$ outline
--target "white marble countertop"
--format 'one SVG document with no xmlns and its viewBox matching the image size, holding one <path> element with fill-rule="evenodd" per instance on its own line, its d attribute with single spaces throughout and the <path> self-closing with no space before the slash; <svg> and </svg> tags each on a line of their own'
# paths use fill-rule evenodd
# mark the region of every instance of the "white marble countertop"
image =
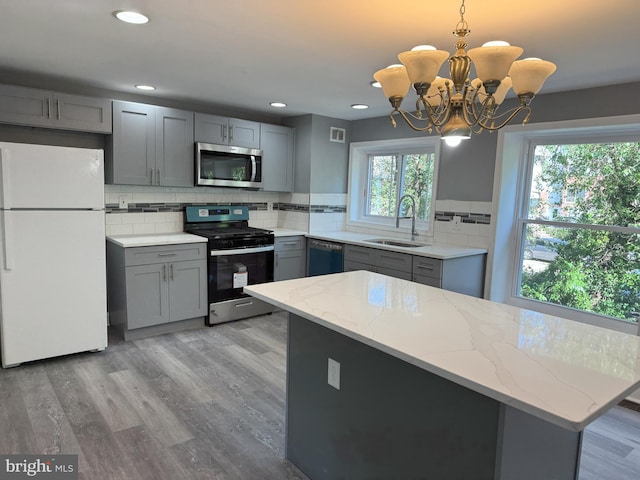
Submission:
<svg viewBox="0 0 640 480">
<path fill-rule="evenodd" d="M 275 237 L 296 236 L 307 236 L 307 232 L 298 230 L 283 228 L 270 228 L 272 229 L 268 229 L 273 231 Z"/>
<path fill-rule="evenodd" d="M 207 239 L 204 237 L 181 232 L 179 233 L 156 234 L 142 235 L 117 235 L 107 236 L 107 240 L 126 248 L 131 247 L 136 247 L 155 246 L 175 244 L 198 243 L 206 243 Z"/>
<path fill-rule="evenodd" d="M 247 286 L 245 292 L 394 356 L 499 401 L 570 430 L 579 431 L 640 386 L 640 337 L 614 331 L 364 271 L 357 271 Z"/>
<path fill-rule="evenodd" d="M 312 238 L 351 244 L 374 248 L 387 250 L 440 259 L 448 259 L 488 253 L 486 249 L 469 247 L 440 245 L 434 244 L 421 247 L 402 247 L 378 244 L 367 241 L 373 239 L 387 238 L 391 240 L 409 240 L 407 239 L 399 239 L 377 234 L 366 234 L 340 231 L 338 232 L 311 232 L 307 234 L 307 238 Z M 431 243 L 429 241 L 422 239 L 418 237 L 417 242 Z"/>
</svg>

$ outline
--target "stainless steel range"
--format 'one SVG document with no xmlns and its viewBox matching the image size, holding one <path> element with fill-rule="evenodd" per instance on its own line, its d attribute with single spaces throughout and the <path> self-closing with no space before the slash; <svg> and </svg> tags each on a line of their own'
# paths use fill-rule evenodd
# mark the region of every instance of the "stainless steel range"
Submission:
<svg viewBox="0 0 640 480">
<path fill-rule="evenodd" d="M 247 206 L 211 206 L 186 206 L 184 231 L 208 238 L 208 301 L 210 306 L 207 324 L 211 325 L 267 313 L 273 311 L 273 306 L 244 294 L 243 286 L 273 281 L 274 253 L 274 235 L 271 231 L 248 226 L 249 214 Z"/>
</svg>

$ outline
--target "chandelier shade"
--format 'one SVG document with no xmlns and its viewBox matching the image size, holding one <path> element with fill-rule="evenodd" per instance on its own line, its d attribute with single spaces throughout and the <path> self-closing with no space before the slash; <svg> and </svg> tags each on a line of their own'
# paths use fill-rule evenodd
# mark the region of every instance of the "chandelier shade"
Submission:
<svg viewBox="0 0 640 480">
<path fill-rule="evenodd" d="M 511 46 L 505 42 L 501 42 L 505 45 L 494 45 L 486 44 L 481 47 L 470 49 L 468 55 L 474 64 L 477 76 L 483 83 L 491 81 L 501 80 L 508 75 L 510 68 L 513 63 L 524 51 L 521 47 Z"/>
<path fill-rule="evenodd" d="M 546 61 L 536 58 L 529 58 L 514 62 L 509 72 L 513 83 L 513 88 L 517 95 L 528 93 L 535 94 L 539 92 L 543 84 L 548 77 L 555 72 L 556 67 L 552 62 Z"/>
<path fill-rule="evenodd" d="M 393 109 L 390 115 L 392 126 L 397 126 L 393 115 L 399 115 L 412 129 L 419 131 L 436 132 L 450 144 L 457 144 L 461 140 L 486 130 L 493 131 L 502 128 L 519 115 L 524 125 L 528 122 L 531 112 L 530 104 L 535 95 L 540 91 L 545 81 L 557 69 L 554 63 L 536 58 L 517 60 L 523 52 L 523 48 L 500 41 L 489 42 L 478 48 L 473 48 L 466 52 L 467 44 L 464 38 L 471 33 L 464 18 L 466 0 L 461 0 L 460 19 L 453 33 L 457 37 L 456 50 L 453 55 L 429 45 L 422 45 L 398 54 L 398 59 L 402 62 L 377 71 L 373 76 L 380 84 Z M 413 112 L 400 109 L 403 100 L 412 86 L 418 97 Z M 512 87 L 518 98 L 518 105 L 502 113 L 499 109 Z M 439 77 L 438 73 L 448 56 L 450 78 Z M 473 67 L 477 76 L 472 82 L 469 76 Z"/>
<path fill-rule="evenodd" d="M 399 59 L 406 68 L 406 70 L 411 84 L 422 83 L 431 84 L 435 79 L 437 74 L 445 60 L 449 57 L 449 53 L 441 50 L 437 50 L 433 47 L 427 46 L 418 46 L 409 51 L 403 52 L 398 55 Z"/>
<path fill-rule="evenodd" d="M 393 65 L 378 71 L 374 75 L 374 79 L 380 83 L 384 94 L 389 99 L 398 97 L 403 98 L 407 94 L 410 87 L 410 81 L 404 65 Z"/>
</svg>

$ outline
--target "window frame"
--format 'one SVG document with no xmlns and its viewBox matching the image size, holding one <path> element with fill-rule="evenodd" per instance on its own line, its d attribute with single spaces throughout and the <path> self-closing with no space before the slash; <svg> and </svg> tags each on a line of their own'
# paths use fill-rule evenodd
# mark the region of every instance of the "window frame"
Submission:
<svg viewBox="0 0 640 480">
<path fill-rule="evenodd" d="M 440 155 L 440 141 L 438 137 L 422 137 L 420 138 L 400 139 L 360 142 L 354 142 L 350 144 L 349 167 L 349 176 L 347 198 L 347 226 L 354 230 L 362 229 L 377 230 L 383 233 L 392 233 L 402 235 L 411 234 L 411 220 L 405 219 L 401 220 L 399 229 L 395 227 L 395 217 L 370 216 L 366 214 L 368 201 L 369 159 L 370 155 L 425 153 L 433 153 L 434 157 L 433 174 L 433 181 L 431 187 L 431 201 L 429 207 L 429 214 L 427 220 L 416 219 L 416 230 L 420 236 L 433 237 L 433 228 L 435 217 L 435 205 L 437 194 L 438 167 Z M 402 187 L 403 179 L 399 178 L 399 187 Z"/>
<path fill-rule="evenodd" d="M 546 144 L 599 143 L 633 141 L 637 142 L 640 137 L 640 115 L 625 116 L 557 122 L 520 126 L 505 127 L 499 133 L 493 196 L 493 214 L 492 235 L 494 239 L 488 255 L 485 296 L 491 300 L 616 330 L 634 334 L 640 334 L 640 324 L 635 324 L 619 319 L 527 298 L 517 295 L 520 284 L 520 262 L 523 252 L 523 231 L 527 224 L 534 223 L 563 227 L 567 226 L 594 229 L 629 230 L 625 227 L 599 226 L 527 219 L 535 145 Z"/>
</svg>

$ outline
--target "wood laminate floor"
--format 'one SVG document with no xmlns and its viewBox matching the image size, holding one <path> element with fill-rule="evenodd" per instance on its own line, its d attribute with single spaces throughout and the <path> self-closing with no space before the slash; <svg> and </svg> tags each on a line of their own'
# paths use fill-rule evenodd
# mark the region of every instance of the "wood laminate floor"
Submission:
<svg viewBox="0 0 640 480">
<path fill-rule="evenodd" d="M 284 429 L 286 318 L 284 312 L 207 328 L 126 342 L 114 338 L 105 352 L 81 354 L 23 365 L 19 367 L 0 371 L 0 453 L 40 454 L 79 453 L 79 478 L 100 480 L 135 479 L 306 480 L 305 476 L 284 459 Z M 619 406 L 589 426 L 585 434 L 580 480 L 638 480 L 640 476 L 640 413 Z"/>
</svg>

